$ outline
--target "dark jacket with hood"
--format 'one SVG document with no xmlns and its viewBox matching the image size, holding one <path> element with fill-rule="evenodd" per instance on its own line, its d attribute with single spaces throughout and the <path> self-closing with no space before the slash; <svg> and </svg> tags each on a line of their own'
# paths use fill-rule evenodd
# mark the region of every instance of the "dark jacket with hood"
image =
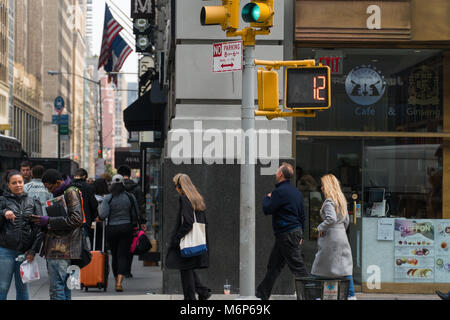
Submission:
<svg viewBox="0 0 450 320">
<path fill-rule="evenodd" d="M 206 215 L 204 211 L 195 211 L 197 222 L 205 223 L 207 236 L 206 238 L 208 251 L 198 256 L 186 258 L 180 256 L 180 247 L 179 247 L 181 239 L 193 228 L 194 218 L 194 210 L 188 198 L 184 195 L 179 197 L 179 203 L 180 205 L 178 213 L 176 217 L 176 225 L 173 232 L 170 245 L 166 259 L 166 267 L 170 269 L 175 269 L 182 270 L 208 268 L 209 266 L 209 249 L 210 251 L 208 240 L 208 227 L 206 219 Z M 183 216 L 183 222 L 181 221 Z"/>
<path fill-rule="evenodd" d="M 41 255 L 48 259 L 79 259 L 81 254 L 83 234 L 82 229 L 83 221 L 83 217 L 80 194 L 77 189 L 70 185 L 70 178 L 67 178 L 64 183 L 53 195 L 57 197 L 64 194 L 66 204 L 68 209 L 67 216 L 54 217 L 50 217 L 48 226 L 47 226 L 44 238 L 44 244 L 42 248 Z"/>
<path fill-rule="evenodd" d="M 95 190 L 85 181 L 81 179 L 71 181 L 72 185 L 80 189 L 83 199 L 83 207 L 85 215 L 86 221 L 86 225 L 90 228 L 91 225 L 95 220 L 98 215 L 98 203 L 95 197 Z"/>
<path fill-rule="evenodd" d="M 41 215 L 42 211 L 40 203 L 33 198 L 24 193 L 20 196 L 15 195 L 8 190 L 5 190 L 2 197 L 0 197 L 0 246 L 9 249 L 18 251 L 22 253 L 34 254 L 38 252 L 42 243 L 43 235 L 41 228 L 31 221 L 31 215 Z M 14 222 L 5 219 L 5 213 L 9 210 L 13 212 L 16 217 Z"/>
</svg>

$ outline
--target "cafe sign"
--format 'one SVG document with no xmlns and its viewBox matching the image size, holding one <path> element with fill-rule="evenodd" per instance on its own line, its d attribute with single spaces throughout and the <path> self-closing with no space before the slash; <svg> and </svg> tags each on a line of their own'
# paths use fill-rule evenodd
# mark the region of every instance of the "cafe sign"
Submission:
<svg viewBox="0 0 450 320">
<path fill-rule="evenodd" d="M 380 70 L 377 70 L 376 67 L 361 65 L 363 66 L 358 66 L 351 70 L 347 76 L 345 82 L 345 87 L 348 97 L 356 104 L 364 106 L 373 105 L 379 101 L 383 96 L 385 92 L 387 84 Z"/>
</svg>

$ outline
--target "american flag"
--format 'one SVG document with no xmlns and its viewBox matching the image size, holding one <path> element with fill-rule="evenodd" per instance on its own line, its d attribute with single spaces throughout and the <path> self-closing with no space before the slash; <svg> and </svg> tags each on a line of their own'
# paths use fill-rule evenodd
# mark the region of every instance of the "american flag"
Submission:
<svg viewBox="0 0 450 320">
<path fill-rule="evenodd" d="M 111 51 L 110 49 L 113 42 L 119 34 L 123 29 L 121 25 L 115 20 L 107 4 L 105 4 L 105 14 L 103 35 L 101 51 L 99 58 L 98 70 L 99 69 L 107 64 L 109 59 L 111 55 Z"/>
<path fill-rule="evenodd" d="M 106 72 L 119 72 L 123 65 L 125 61 L 128 57 L 133 51 L 132 49 L 119 34 L 114 40 L 111 45 L 109 58 L 104 68 Z M 114 79 L 114 82 L 117 86 L 117 75 L 115 74 L 109 77 Z"/>
</svg>

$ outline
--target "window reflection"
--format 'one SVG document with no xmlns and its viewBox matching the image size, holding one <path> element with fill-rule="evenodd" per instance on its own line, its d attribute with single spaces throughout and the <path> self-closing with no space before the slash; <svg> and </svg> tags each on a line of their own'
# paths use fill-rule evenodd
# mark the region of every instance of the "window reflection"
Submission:
<svg viewBox="0 0 450 320">
<path fill-rule="evenodd" d="M 443 55 L 441 50 L 385 49 L 343 49 L 329 50 L 298 48 L 297 59 L 315 59 L 319 62 L 330 65 L 332 72 L 332 108 L 326 111 L 318 113 L 317 117 L 312 119 L 302 118 L 297 118 L 297 130 L 334 131 L 382 131 L 425 132 L 442 132 L 443 114 Z"/>
<path fill-rule="evenodd" d="M 352 193 L 357 193 L 362 205 L 362 214 L 366 217 L 399 217 L 419 219 L 442 219 L 442 138 L 376 138 L 364 137 L 360 138 L 302 138 L 297 140 L 297 188 L 303 193 L 309 224 L 309 239 L 315 239 L 317 226 L 320 222 L 319 210 L 323 201 L 320 191 L 320 179 L 324 174 L 333 173 L 341 182 L 343 191 L 349 204 L 349 212 L 353 211 Z"/>
</svg>

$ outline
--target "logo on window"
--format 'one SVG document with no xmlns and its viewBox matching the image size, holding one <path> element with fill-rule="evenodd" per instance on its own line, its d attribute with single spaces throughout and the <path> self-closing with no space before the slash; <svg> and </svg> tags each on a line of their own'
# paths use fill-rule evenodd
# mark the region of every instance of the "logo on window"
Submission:
<svg viewBox="0 0 450 320">
<path fill-rule="evenodd" d="M 361 65 L 361 67 L 357 66 L 348 74 L 345 82 L 345 86 L 347 94 L 352 101 L 359 105 L 367 106 L 377 103 L 384 95 L 386 87 L 386 82 L 383 75 L 374 67 Z"/>
</svg>

